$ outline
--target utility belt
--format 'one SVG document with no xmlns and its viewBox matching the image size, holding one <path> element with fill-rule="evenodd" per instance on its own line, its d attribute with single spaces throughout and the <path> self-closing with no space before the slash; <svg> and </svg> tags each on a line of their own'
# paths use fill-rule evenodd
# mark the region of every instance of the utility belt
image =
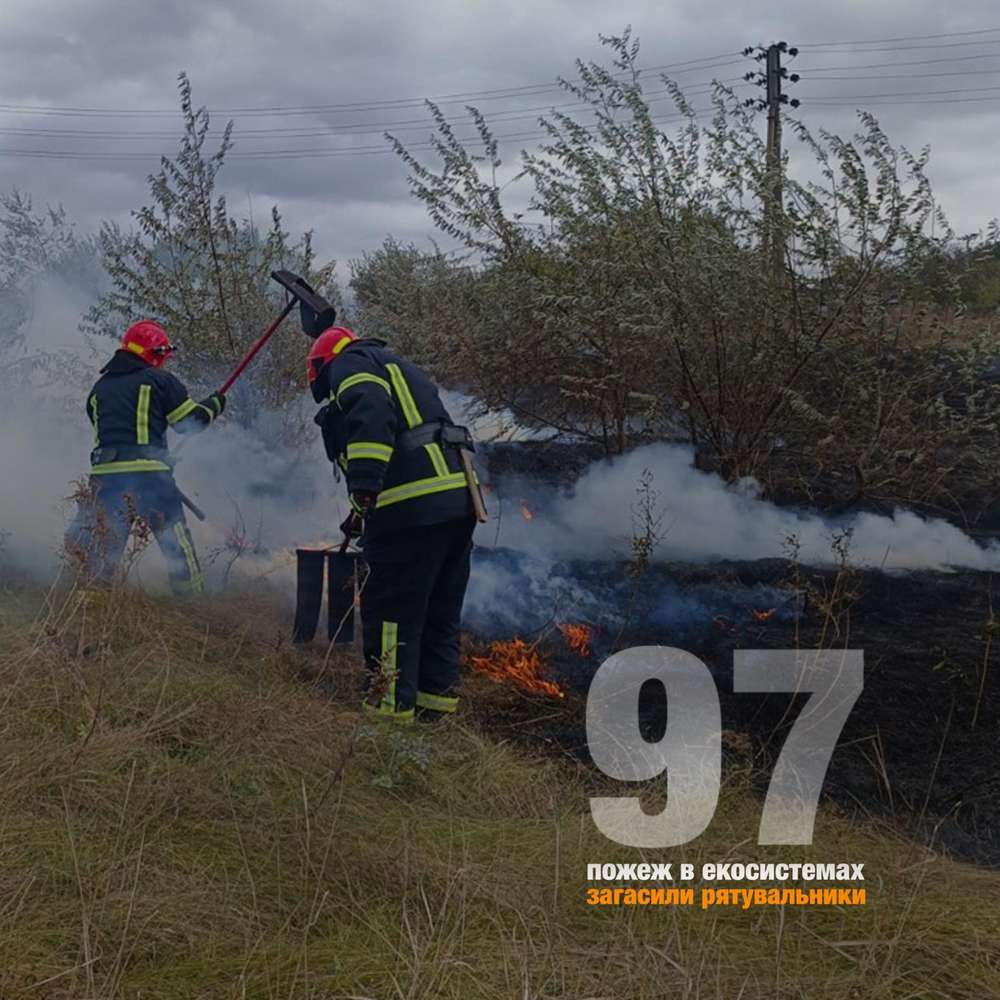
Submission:
<svg viewBox="0 0 1000 1000">
<path fill-rule="evenodd" d="M 458 456 L 477 519 L 481 523 L 486 523 L 488 516 L 483 494 L 476 476 L 471 457 L 475 449 L 474 441 L 468 428 L 442 420 L 425 422 L 398 434 L 396 438 L 396 448 L 406 451 L 418 449 L 430 444 L 437 444 L 443 448 L 454 448 Z"/>
<path fill-rule="evenodd" d="M 92 467 L 121 462 L 152 461 L 163 463 L 172 470 L 175 463 L 167 448 L 145 445 L 131 445 L 115 447 L 105 446 L 96 448 L 91 452 L 90 459 Z"/>
<path fill-rule="evenodd" d="M 436 420 L 420 424 L 397 435 L 395 447 L 404 451 L 415 450 L 430 444 L 437 444 L 443 447 L 451 447 L 471 452 L 475 452 L 475 444 L 470 432 L 466 427 L 452 424 L 444 420 Z"/>
<path fill-rule="evenodd" d="M 478 521 L 484 523 L 488 518 L 485 502 L 472 462 L 472 453 L 475 449 L 474 439 L 466 427 L 455 425 L 443 419 L 421 423 L 396 435 L 393 448 L 398 451 L 409 452 L 431 444 L 454 450 L 457 455 Z M 328 403 L 315 415 L 314 422 L 321 427 L 324 445 L 328 457 L 334 465 L 334 475 L 339 477 L 337 471 L 338 466 L 346 471 L 346 462 L 343 451 L 345 444 L 334 431 L 335 410 Z"/>
</svg>

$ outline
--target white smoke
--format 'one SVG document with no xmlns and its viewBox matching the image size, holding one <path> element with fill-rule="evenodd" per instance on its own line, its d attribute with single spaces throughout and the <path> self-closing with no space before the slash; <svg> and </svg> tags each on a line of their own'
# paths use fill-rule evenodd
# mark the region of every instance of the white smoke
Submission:
<svg viewBox="0 0 1000 1000">
<path fill-rule="evenodd" d="M 827 565 L 835 561 L 834 537 L 849 528 L 851 562 L 890 570 L 968 568 L 987 571 L 1000 568 L 1000 547 L 980 545 L 953 525 L 900 510 L 890 517 L 865 513 L 835 520 L 779 507 L 757 498 L 753 482 L 728 486 L 718 477 L 694 469 L 690 447 L 659 443 L 611 460 L 593 463 L 568 493 L 528 482 L 500 482 L 500 495 L 491 497 L 492 521 L 476 533 L 479 545 L 508 548 L 539 557 L 542 565 L 558 559 L 609 559 L 626 557 L 635 531 L 636 488 L 648 469 L 663 512 L 662 539 L 655 558 L 680 561 L 747 560 L 783 556 L 794 537 L 803 563 Z M 92 440 L 82 401 L 113 345 L 88 343 L 76 330 L 80 315 L 90 303 L 84 292 L 57 278 L 48 278 L 36 291 L 24 344 L 0 354 L 6 418 L 0 433 L 0 519 L 5 555 L 47 577 L 59 559 L 74 480 L 86 474 Z M 179 485 L 206 510 L 207 522 L 188 520 L 210 579 L 230 569 L 237 576 L 266 577 L 291 590 L 296 545 L 339 542 L 338 526 L 347 513 L 344 485 L 335 483 L 317 431 L 310 423 L 311 405 L 303 398 L 307 435 L 299 447 L 277 446 L 276 414 L 257 412 L 251 429 L 236 408 L 256 402 L 244 392 L 218 425 L 186 440 L 176 474 Z M 475 403 L 455 392 L 442 395 L 457 422 L 470 422 L 478 439 L 526 440 L 545 436 L 519 426 L 509 413 L 477 415 Z M 143 581 L 162 581 L 162 560 L 154 548 L 142 562 Z M 488 595 L 492 584 L 477 570 L 477 585 Z M 525 500 L 535 516 L 529 522 L 520 515 Z"/>
<path fill-rule="evenodd" d="M 235 579 L 267 581 L 293 597 L 296 547 L 307 545 L 330 545 L 341 541 L 339 526 L 349 513 L 344 482 L 336 482 L 317 428 L 309 423 L 307 435 L 301 445 L 275 444 L 281 436 L 265 415 L 250 429 L 225 416 L 216 424 L 185 441 L 174 473 L 179 485 L 204 511 L 207 520 L 198 523 L 189 513 L 188 522 L 209 582 L 220 579 L 230 565 Z"/>
<path fill-rule="evenodd" d="M 48 575 L 57 566 L 68 511 L 73 508 L 66 499 L 74 492 L 73 481 L 87 470 L 86 460 L 92 445 L 92 433 L 85 412 L 85 396 L 97 366 L 95 348 L 77 330 L 82 312 L 90 305 L 90 293 L 59 277 L 50 277 L 33 290 L 29 321 L 19 341 L 0 353 L 0 388 L 3 392 L 4 416 L 0 431 L 0 530 L 3 534 L 3 554 L 21 566 Z"/>
<path fill-rule="evenodd" d="M 452 390 L 441 390 L 440 397 L 455 424 L 467 426 L 475 440 L 479 442 L 507 442 L 541 440 L 552 437 L 552 433 L 525 427 L 518 422 L 514 414 L 508 409 L 496 410 L 485 408 L 471 397 Z"/>
<path fill-rule="evenodd" d="M 849 530 L 848 559 L 854 565 L 892 570 L 1000 569 L 1000 546 L 981 546 L 954 525 L 939 519 L 925 519 L 909 511 L 897 510 L 891 517 L 865 513 L 836 520 L 783 508 L 757 498 L 752 482 L 729 487 L 720 477 L 694 469 L 691 447 L 659 443 L 641 448 L 613 460 L 594 463 L 580 478 L 570 494 L 534 495 L 527 505 L 538 504 L 529 522 L 520 515 L 516 496 L 505 497 L 499 527 L 480 532 L 481 542 L 562 558 L 601 559 L 625 556 L 637 529 L 637 486 L 648 469 L 663 517 L 661 543 L 655 552 L 658 559 L 676 561 L 752 560 L 787 555 L 789 539 L 795 539 L 802 563 L 823 566 L 836 562 L 835 538 Z"/>
</svg>

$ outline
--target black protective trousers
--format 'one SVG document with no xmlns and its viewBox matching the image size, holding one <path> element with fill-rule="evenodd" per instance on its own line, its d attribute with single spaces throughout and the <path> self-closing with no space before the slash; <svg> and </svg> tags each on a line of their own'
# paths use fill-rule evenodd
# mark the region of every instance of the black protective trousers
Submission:
<svg viewBox="0 0 1000 1000">
<path fill-rule="evenodd" d="M 364 554 L 370 570 L 360 597 L 365 661 L 373 674 L 371 692 L 381 714 L 406 715 L 418 708 L 439 712 L 455 712 L 458 703 L 459 657 L 461 612 L 468 582 L 475 520 L 464 518 L 385 535 L 364 544 Z"/>
<path fill-rule="evenodd" d="M 79 502 L 77 514 L 67 533 L 67 542 L 76 548 L 98 579 L 111 579 L 122 557 L 136 518 L 142 519 L 150 528 L 166 561 L 171 588 L 176 595 L 200 594 L 203 589 L 201 572 L 191 536 L 186 524 L 182 503 L 172 476 L 169 472 L 138 472 L 90 476 L 91 496 Z"/>
</svg>

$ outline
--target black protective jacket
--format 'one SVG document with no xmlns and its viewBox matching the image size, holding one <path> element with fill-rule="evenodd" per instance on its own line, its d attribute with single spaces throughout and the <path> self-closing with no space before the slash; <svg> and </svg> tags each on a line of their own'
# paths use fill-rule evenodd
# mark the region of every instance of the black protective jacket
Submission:
<svg viewBox="0 0 1000 1000">
<path fill-rule="evenodd" d="M 410 429 L 453 424 L 435 385 L 421 369 L 389 351 L 381 340 L 365 339 L 350 344 L 323 368 L 312 387 L 315 401 L 326 404 L 317 416 L 328 455 L 346 474 L 348 492 L 377 493 L 375 511 L 366 518 L 365 540 L 413 527 L 475 517 L 457 447 L 433 441 L 411 447 Z"/>
<path fill-rule="evenodd" d="M 129 351 L 119 349 L 101 371 L 101 376 L 87 397 L 87 413 L 95 432 L 95 448 L 91 458 L 91 475 L 170 471 L 165 432 L 169 426 L 181 432 L 199 429 L 210 423 L 219 415 L 217 405 L 209 401 L 199 403 L 192 400 L 186 388 L 176 376 L 153 366 Z"/>
</svg>

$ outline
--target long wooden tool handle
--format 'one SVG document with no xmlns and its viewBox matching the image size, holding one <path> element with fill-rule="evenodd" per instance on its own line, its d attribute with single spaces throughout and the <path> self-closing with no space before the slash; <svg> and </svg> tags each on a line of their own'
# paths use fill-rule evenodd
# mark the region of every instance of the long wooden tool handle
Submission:
<svg viewBox="0 0 1000 1000">
<path fill-rule="evenodd" d="M 195 517 L 200 521 L 205 521 L 206 519 L 205 515 L 201 509 L 178 488 L 177 492 L 183 505 L 188 508 Z"/>
<path fill-rule="evenodd" d="M 488 515 L 480 487 L 477 481 L 471 454 L 468 450 L 461 448 L 460 453 L 464 473 L 478 523 L 487 523 Z"/>
<path fill-rule="evenodd" d="M 296 305 L 296 300 L 292 298 L 278 317 L 257 340 L 218 391 L 219 395 L 225 395 L 253 359 L 274 333 Z"/>
</svg>

